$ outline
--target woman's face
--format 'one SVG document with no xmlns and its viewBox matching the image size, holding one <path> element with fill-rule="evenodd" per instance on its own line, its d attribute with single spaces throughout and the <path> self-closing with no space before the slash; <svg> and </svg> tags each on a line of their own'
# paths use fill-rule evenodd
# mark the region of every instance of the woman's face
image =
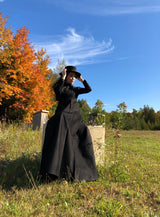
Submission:
<svg viewBox="0 0 160 217">
<path fill-rule="evenodd" d="M 75 77 L 75 73 L 71 72 L 67 75 L 66 81 L 67 83 L 72 84 L 73 84 L 76 78 Z"/>
</svg>

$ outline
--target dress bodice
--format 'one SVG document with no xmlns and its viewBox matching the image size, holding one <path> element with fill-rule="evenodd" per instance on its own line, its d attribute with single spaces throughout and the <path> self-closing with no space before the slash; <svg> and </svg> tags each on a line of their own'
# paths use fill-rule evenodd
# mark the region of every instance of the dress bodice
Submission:
<svg viewBox="0 0 160 217">
<path fill-rule="evenodd" d="M 68 84 L 62 79 L 60 79 L 56 84 L 54 88 L 55 94 L 56 94 L 56 98 L 59 102 L 58 101 L 58 106 L 56 111 L 57 112 L 55 113 L 64 111 L 67 112 L 72 112 L 79 111 L 79 109 L 77 103 L 77 99 L 79 94 L 87 93 L 91 91 L 91 88 L 85 79 L 83 83 L 84 87 L 85 88 L 79 87 L 74 87 L 73 85 L 69 84 Z"/>
</svg>

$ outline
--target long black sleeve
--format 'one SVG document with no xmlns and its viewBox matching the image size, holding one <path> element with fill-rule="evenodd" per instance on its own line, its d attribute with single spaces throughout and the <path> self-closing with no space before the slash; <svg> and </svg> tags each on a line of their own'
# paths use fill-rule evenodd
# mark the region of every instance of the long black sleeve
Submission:
<svg viewBox="0 0 160 217">
<path fill-rule="evenodd" d="M 77 88 L 77 95 L 85 93 L 88 93 L 93 90 L 91 88 L 90 86 L 85 79 L 83 82 L 84 88 L 78 87 Z"/>
</svg>

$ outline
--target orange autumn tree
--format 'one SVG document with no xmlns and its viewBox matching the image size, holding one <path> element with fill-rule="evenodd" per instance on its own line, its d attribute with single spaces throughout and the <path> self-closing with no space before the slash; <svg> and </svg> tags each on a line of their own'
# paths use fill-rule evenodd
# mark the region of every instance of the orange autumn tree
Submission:
<svg viewBox="0 0 160 217">
<path fill-rule="evenodd" d="M 41 49 L 39 52 L 38 50 L 36 54 L 35 52 L 36 58 L 36 62 L 34 66 L 33 81 L 34 79 L 33 87 L 30 93 L 30 99 L 26 108 L 27 114 L 26 112 L 25 119 L 26 120 L 30 120 L 33 113 L 34 113 L 37 111 L 49 109 L 55 102 L 52 101 L 53 95 L 54 94 L 52 89 L 51 86 L 51 82 L 53 78 L 53 74 L 51 69 L 48 68 L 48 64 L 50 63 L 49 56 L 47 55 L 45 50 Z"/>
<path fill-rule="evenodd" d="M 13 88 L 13 92 L 12 99 L 10 107 L 10 114 L 15 114 L 21 119 L 22 119 L 26 112 L 26 108 L 28 104 L 30 96 L 30 93 L 33 87 L 34 79 L 33 81 L 34 68 L 35 54 L 33 47 L 28 41 L 27 37 L 28 37 L 29 30 L 28 30 L 24 27 L 19 30 L 17 30 L 17 32 L 13 38 L 11 53 L 10 54 L 12 58 L 11 67 L 12 68 L 8 70 L 10 73 L 10 79 L 11 77 L 10 83 L 12 84 Z"/>
<path fill-rule="evenodd" d="M 1 77 L 0 82 L 0 104 L 1 116 L 7 113 L 8 118 L 13 120 L 16 119 L 22 120 L 26 122 L 31 122 L 33 113 L 42 109 L 47 109 L 52 105 L 51 98 L 51 91 L 50 87 L 51 75 L 51 70 L 48 69 L 49 60 L 48 56 L 44 57 L 45 53 L 43 50 L 36 52 L 31 44 L 28 39 L 29 30 L 25 27 L 18 29 L 14 37 L 10 29 L 6 28 L 5 27 L 7 20 L 3 18 L 1 13 L 0 20 L 0 41 L 1 45 L 0 56 L 0 73 Z"/>
<path fill-rule="evenodd" d="M 10 29 L 5 27 L 7 22 L 8 17 L 4 18 L 2 17 L 2 13 L 0 13 L 0 105 L 2 105 L 2 100 L 5 99 L 9 99 L 13 92 L 12 87 L 7 81 L 9 76 L 7 71 L 10 67 L 11 63 L 11 58 L 9 54 L 9 52 L 12 42 L 12 34 Z M 1 111 L 2 113 L 2 109 L 1 107 Z"/>
<path fill-rule="evenodd" d="M 13 120 L 18 118 L 18 119 L 22 120 L 25 113 L 25 108 L 29 100 L 29 93 L 32 87 L 33 80 L 32 80 L 34 61 L 36 60 L 33 48 L 29 42 L 27 38 L 29 31 L 24 27 L 19 30 L 18 29 L 14 37 L 12 33 L 12 40 L 10 40 L 8 44 L 6 44 L 5 50 L 7 54 L 6 58 L 1 59 L 2 65 L 1 72 L 3 76 L 3 80 L 1 80 L 1 92 L 0 96 L 2 107 L 3 112 L 4 110 L 8 118 Z M 3 48 L 2 51 L 3 54 Z"/>
</svg>

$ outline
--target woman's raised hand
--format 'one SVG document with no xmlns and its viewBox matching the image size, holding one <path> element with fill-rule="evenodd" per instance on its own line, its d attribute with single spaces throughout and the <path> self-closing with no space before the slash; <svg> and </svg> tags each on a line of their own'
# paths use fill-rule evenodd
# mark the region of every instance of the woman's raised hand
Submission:
<svg viewBox="0 0 160 217">
<path fill-rule="evenodd" d="M 83 82 L 84 80 L 81 76 L 77 78 L 79 81 Z"/>
<path fill-rule="evenodd" d="M 65 68 L 62 72 L 62 79 L 64 80 L 66 77 L 67 68 L 66 70 Z"/>
</svg>

